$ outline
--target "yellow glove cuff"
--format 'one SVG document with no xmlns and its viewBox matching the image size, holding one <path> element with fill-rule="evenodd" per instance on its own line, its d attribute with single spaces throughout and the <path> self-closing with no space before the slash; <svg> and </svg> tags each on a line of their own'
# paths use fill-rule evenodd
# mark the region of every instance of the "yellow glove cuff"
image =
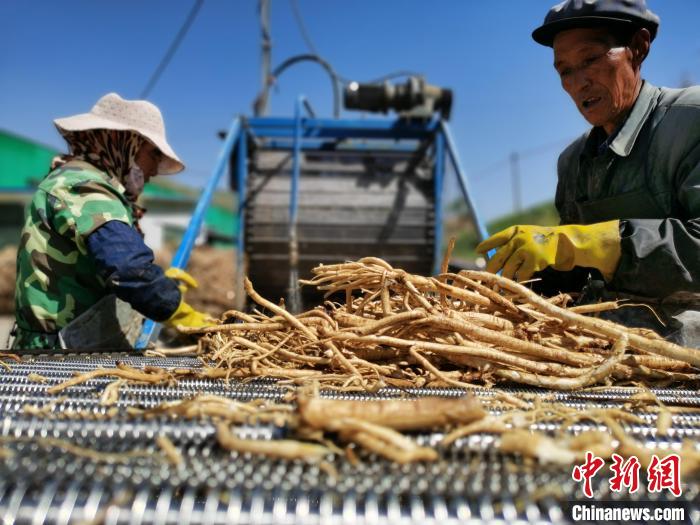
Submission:
<svg viewBox="0 0 700 525">
<path fill-rule="evenodd" d="M 621 259 L 621 241 L 619 219 L 587 225 L 573 225 L 558 227 L 566 234 L 560 237 L 559 243 L 571 242 L 574 249 L 574 260 L 576 266 L 598 268 L 607 283 L 612 279 Z"/>
</svg>

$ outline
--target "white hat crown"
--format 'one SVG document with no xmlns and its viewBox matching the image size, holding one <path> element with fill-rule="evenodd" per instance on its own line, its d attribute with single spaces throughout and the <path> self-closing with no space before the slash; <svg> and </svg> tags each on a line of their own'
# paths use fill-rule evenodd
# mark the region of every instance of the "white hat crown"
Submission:
<svg viewBox="0 0 700 525">
<path fill-rule="evenodd" d="M 159 109 L 153 104 L 144 100 L 128 100 L 122 99 L 117 93 L 109 93 L 98 100 L 91 110 L 93 114 L 130 126 L 135 129 L 139 129 L 165 136 L 165 128 L 163 118 Z"/>
</svg>

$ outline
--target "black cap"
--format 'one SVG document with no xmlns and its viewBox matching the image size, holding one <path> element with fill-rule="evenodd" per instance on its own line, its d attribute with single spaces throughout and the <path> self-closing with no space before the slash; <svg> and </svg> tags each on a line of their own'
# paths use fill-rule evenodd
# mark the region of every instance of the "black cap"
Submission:
<svg viewBox="0 0 700 525">
<path fill-rule="evenodd" d="M 555 35 L 561 31 L 574 28 L 617 25 L 649 29 L 651 40 L 655 38 L 660 21 L 659 17 L 647 8 L 645 0 L 567 0 L 552 7 L 545 18 L 543 25 L 533 31 L 532 36 L 536 42 L 545 46 L 552 47 Z"/>
</svg>

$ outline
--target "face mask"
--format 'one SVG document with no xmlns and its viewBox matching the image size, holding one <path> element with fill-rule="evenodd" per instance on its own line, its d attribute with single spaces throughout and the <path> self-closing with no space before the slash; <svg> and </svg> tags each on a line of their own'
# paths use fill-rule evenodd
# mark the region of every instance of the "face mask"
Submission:
<svg viewBox="0 0 700 525">
<path fill-rule="evenodd" d="M 143 190 L 145 182 L 144 172 L 135 162 L 124 178 L 123 183 L 126 190 L 126 196 L 131 201 L 136 201 Z"/>
</svg>

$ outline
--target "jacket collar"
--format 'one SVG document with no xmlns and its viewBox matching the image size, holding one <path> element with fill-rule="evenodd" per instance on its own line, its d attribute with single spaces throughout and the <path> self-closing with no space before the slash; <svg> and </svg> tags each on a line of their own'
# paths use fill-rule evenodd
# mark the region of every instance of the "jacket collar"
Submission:
<svg viewBox="0 0 700 525">
<path fill-rule="evenodd" d="M 660 89 L 644 81 L 637 99 L 630 113 L 625 122 L 611 143 L 609 148 L 617 155 L 623 157 L 627 157 L 631 152 L 642 128 L 657 105 Z"/>
<path fill-rule="evenodd" d="M 82 160 L 72 159 L 65 163 L 62 167 L 68 169 L 73 167 L 92 172 L 97 174 L 118 191 L 122 195 L 126 198 L 125 195 L 126 189 L 120 181 L 115 177 L 113 177 L 89 163 Z"/>
</svg>

